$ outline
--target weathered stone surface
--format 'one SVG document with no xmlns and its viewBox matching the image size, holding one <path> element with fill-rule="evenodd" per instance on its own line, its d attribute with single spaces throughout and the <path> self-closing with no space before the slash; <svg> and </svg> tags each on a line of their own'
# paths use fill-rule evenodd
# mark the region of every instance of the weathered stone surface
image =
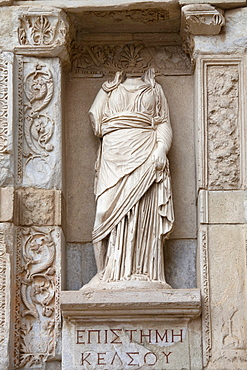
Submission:
<svg viewBox="0 0 247 370">
<path fill-rule="evenodd" d="M 247 26 L 246 22 L 247 12 L 247 8 L 240 8 L 226 11 L 225 14 L 226 24 L 222 33 L 213 37 L 205 36 L 195 36 L 194 39 L 195 46 L 194 49 L 194 55 L 203 54 L 231 54 L 235 53 L 238 54 L 243 53 L 244 55 L 247 45 Z"/>
<path fill-rule="evenodd" d="M 191 289 L 196 288 L 196 259 L 197 243 L 196 239 L 178 239 L 172 240 L 174 239 L 165 241 L 165 268 L 166 282 L 170 285 L 175 289 Z"/>
<path fill-rule="evenodd" d="M 80 243 L 68 243 L 66 247 L 67 275 L 66 279 L 67 283 L 67 290 L 79 290 L 81 287 L 89 282 L 97 272 L 94 253 L 93 245 L 90 243 L 78 244 Z"/>
<path fill-rule="evenodd" d="M 247 347 L 246 336 L 247 325 L 245 305 L 246 307 L 246 227 L 242 225 L 211 225 L 208 230 L 208 255 L 210 308 L 212 337 L 211 357 L 207 369 L 245 369 L 247 361 L 246 352 Z"/>
<path fill-rule="evenodd" d="M 55 225 L 61 225 L 61 191 L 57 190 L 48 190 L 29 188 L 19 189 L 16 192 L 16 206 L 15 210 L 16 224 L 23 226 L 40 225 L 44 226 Z"/>
<path fill-rule="evenodd" d="M 0 222 L 10 222 L 13 220 L 14 200 L 14 188 L 12 187 L 1 187 L 0 190 Z"/>
<path fill-rule="evenodd" d="M 197 134 L 198 143 L 197 147 L 198 157 L 198 164 L 197 187 L 212 190 L 240 189 L 242 184 L 246 184 L 245 164 L 246 152 L 241 138 L 246 129 L 244 126 L 244 106 L 245 102 L 242 93 L 245 84 L 243 72 L 244 57 L 222 56 L 202 56 L 198 58 L 197 69 L 197 98 L 198 102 L 197 115 Z"/>
<path fill-rule="evenodd" d="M 247 198 L 246 191 L 238 190 L 240 191 L 211 191 L 201 190 L 199 193 L 199 201 L 200 223 L 217 224 L 242 224 L 246 223 L 247 219 Z"/>
<path fill-rule="evenodd" d="M 1 352 L 0 361 L 0 369 L 7 369 L 12 367 L 12 359 L 11 352 L 13 348 L 13 343 L 11 342 L 12 336 L 11 328 L 13 327 L 12 316 L 11 310 L 13 307 L 13 295 L 10 293 L 13 292 L 14 285 L 13 276 L 13 256 L 14 234 L 13 225 L 10 223 L 0 223 L 0 354 Z"/>
</svg>

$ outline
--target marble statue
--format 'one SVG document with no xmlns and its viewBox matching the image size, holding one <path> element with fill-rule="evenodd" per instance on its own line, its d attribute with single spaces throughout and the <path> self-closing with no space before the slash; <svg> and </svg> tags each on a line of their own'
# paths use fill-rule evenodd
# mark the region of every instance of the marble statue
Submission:
<svg viewBox="0 0 247 370">
<path fill-rule="evenodd" d="M 174 219 L 171 186 L 171 181 L 167 156 L 172 140 L 172 133 L 167 102 L 162 88 L 155 80 L 154 70 L 150 69 L 141 77 L 126 77 L 125 72 L 117 72 L 115 78 L 112 82 L 105 82 L 95 99 L 89 113 L 95 135 L 101 138 L 101 144 L 96 165 L 95 188 L 96 204 L 96 213 L 93 234 L 94 249 L 98 272 L 90 283 L 112 283 L 110 287 L 118 286 L 137 287 L 144 287 L 153 286 L 153 282 L 164 288 L 171 287 L 165 282 L 163 247 L 164 240 L 172 230 Z"/>
</svg>

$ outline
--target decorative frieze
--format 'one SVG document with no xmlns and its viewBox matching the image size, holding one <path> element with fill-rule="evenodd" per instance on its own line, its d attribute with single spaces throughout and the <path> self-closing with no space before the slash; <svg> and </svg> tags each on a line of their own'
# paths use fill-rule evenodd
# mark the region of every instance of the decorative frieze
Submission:
<svg viewBox="0 0 247 370">
<path fill-rule="evenodd" d="M 169 75 L 191 74 L 191 64 L 189 59 L 180 46 L 172 46 L 156 45 L 154 46 L 146 45 L 142 42 L 130 43 L 117 43 L 111 42 L 103 44 L 89 43 L 76 43 L 73 50 L 72 59 L 73 73 L 77 76 L 87 77 L 90 76 L 94 76 L 113 75 L 116 71 L 124 69 L 126 72 L 137 73 L 144 73 L 148 67 L 154 67 L 158 74 Z"/>
<path fill-rule="evenodd" d="M 101 19 L 109 19 L 119 24 L 125 22 L 129 20 L 142 24 L 147 24 L 155 22 L 163 22 L 170 19 L 169 9 L 155 8 L 149 9 L 137 9 L 117 11 L 89 11 L 83 12 L 83 17 L 89 17 L 91 20 L 93 16 Z"/>
<path fill-rule="evenodd" d="M 15 343 L 15 368 L 23 367 L 28 368 L 39 365 L 56 356 L 57 350 L 57 342 L 59 334 L 60 322 L 59 294 L 60 288 L 61 238 L 59 228 L 38 227 L 31 228 L 19 228 L 17 235 L 16 268 L 16 300 Z"/>
<path fill-rule="evenodd" d="M 61 191 L 57 190 L 47 190 L 31 188 L 25 188 L 16 190 L 16 209 L 15 207 L 16 223 L 18 225 L 24 226 L 39 225 L 61 225 Z"/>
</svg>

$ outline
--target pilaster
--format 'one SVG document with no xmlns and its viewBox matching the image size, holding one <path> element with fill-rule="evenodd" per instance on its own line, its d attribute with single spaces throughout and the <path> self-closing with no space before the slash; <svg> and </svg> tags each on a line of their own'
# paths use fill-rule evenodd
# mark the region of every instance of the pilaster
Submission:
<svg viewBox="0 0 247 370">
<path fill-rule="evenodd" d="M 9 25 L 4 21 L 3 26 L 12 29 L 7 39 L 2 42 L 2 46 L 7 50 L 0 53 L 1 104 L 3 108 L 0 119 L 0 163 L 1 167 L 0 192 L 1 279 L 1 334 L 0 338 L 1 356 L 0 369 L 27 368 L 33 367 L 41 369 L 47 368 L 46 361 L 58 367 L 61 357 L 60 304 L 59 300 L 64 270 L 62 261 L 64 238 L 61 223 L 61 215 L 63 167 L 62 158 L 63 147 L 62 96 L 62 82 L 63 68 L 68 67 L 70 46 L 69 23 L 64 12 L 56 8 L 42 8 L 34 10 L 29 7 L 14 7 L 2 8 L 1 17 L 8 16 Z"/>
<path fill-rule="evenodd" d="M 246 16 L 246 8 L 226 11 L 224 15 L 220 9 L 209 6 L 195 4 L 182 7 L 182 34 L 187 50 L 195 64 L 195 110 L 197 157 L 198 224 L 198 282 L 202 292 L 203 360 L 204 367 L 208 369 L 244 369 L 246 365 L 246 340 L 244 332 L 246 332 L 246 315 L 244 311 L 246 304 L 246 147 L 246 40 L 241 36 L 247 32 L 243 20 Z"/>
</svg>

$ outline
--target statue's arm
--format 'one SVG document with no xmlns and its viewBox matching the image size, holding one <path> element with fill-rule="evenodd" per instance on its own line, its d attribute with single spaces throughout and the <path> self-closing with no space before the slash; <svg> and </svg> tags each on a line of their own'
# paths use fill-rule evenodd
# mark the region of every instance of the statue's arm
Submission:
<svg viewBox="0 0 247 370">
<path fill-rule="evenodd" d="M 160 85 L 159 86 L 159 92 L 160 108 L 159 115 L 161 119 L 161 123 L 157 126 L 157 141 L 159 146 L 159 143 L 162 144 L 165 152 L 167 154 L 170 148 L 172 141 L 172 130 L 170 122 L 169 110 L 166 98 Z"/>
<path fill-rule="evenodd" d="M 157 144 L 156 149 L 154 153 L 154 159 L 156 164 L 156 168 L 159 170 L 165 167 L 166 161 L 167 160 L 166 156 L 170 148 L 172 140 L 172 131 L 170 121 L 168 105 L 164 94 L 161 86 L 157 84 L 157 94 L 159 94 L 158 98 L 159 104 L 159 109 L 157 118 L 160 122 L 157 126 L 156 132 L 157 134 Z"/>
<path fill-rule="evenodd" d="M 99 137 L 102 137 L 102 133 L 101 126 L 102 119 L 108 97 L 108 94 L 102 89 L 100 89 L 89 111 L 89 116 L 95 135 Z"/>
</svg>

